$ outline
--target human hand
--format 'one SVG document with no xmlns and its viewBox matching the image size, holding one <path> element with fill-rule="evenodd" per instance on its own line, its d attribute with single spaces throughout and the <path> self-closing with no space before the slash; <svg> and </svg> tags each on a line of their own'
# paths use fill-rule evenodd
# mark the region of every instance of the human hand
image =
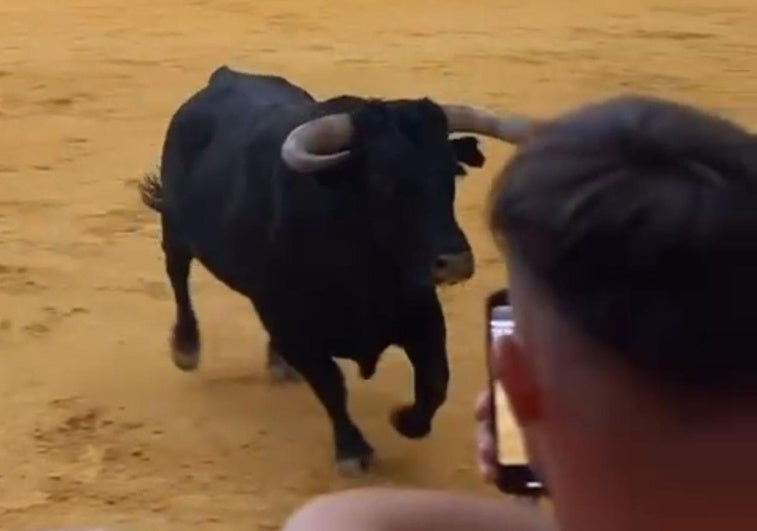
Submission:
<svg viewBox="0 0 757 531">
<path fill-rule="evenodd" d="M 488 389 L 479 394 L 476 401 L 475 408 L 476 430 L 475 430 L 477 461 L 479 471 L 485 482 L 490 483 L 495 482 L 497 470 L 496 453 L 496 446 L 492 422 L 491 405 L 491 391 Z"/>
</svg>

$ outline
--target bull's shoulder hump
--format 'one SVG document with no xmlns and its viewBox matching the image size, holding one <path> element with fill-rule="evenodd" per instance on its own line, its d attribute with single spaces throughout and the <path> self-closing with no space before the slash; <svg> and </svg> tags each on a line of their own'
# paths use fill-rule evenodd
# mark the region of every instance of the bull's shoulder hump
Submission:
<svg viewBox="0 0 757 531">
<path fill-rule="evenodd" d="M 281 76 L 269 73 L 255 72 L 244 72 L 235 70 L 225 65 L 221 65 L 212 72 L 208 80 L 207 89 L 219 89 L 223 88 L 236 90 L 264 103 L 269 100 L 273 102 L 285 102 L 294 103 L 299 102 L 314 101 L 313 96 L 303 88 L 291 81 Z"/>
<path fill-rule="evenodd" d="M 319 101 L 318 106 L 321 112 L 324 113 L 350 112 L 365 105 L 366 100 L 358 96 L 343 94 Z"/>
<path fill-rule="evenodd" d="M 211 74 L 208 79 L 208 85 L 210 85 L 227 80 L 233 76 L 233 70 L 226 65 L 221 65 L 214 70 Z"/>
</svg>

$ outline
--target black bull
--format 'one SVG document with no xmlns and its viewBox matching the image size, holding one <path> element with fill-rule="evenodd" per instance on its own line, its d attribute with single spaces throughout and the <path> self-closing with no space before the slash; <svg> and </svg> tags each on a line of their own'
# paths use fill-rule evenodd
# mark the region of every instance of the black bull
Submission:
<svg viewBox="0 0 757 531">
<path fill-rule="evenodd" d="M 518 143 L 532 126 L 527 119 L 501 116 L 464 106 L 440 106 L 427 99 L 382 101 L 346 96 L 320 102 L 280 77 L 243 74 L 222 66 L 212 74 L 207 85 L 181 105 L 170 121 L 162 152 L 160 178 L 148 177 L 141 184 L 142 201 L 161 214 L 165 267 L 175 296 L 176 316 L 171 342 L 174 362 L 180 369 L 193 370 L 199 363 L 199 331 L 188 287 L 191 260 L 198 259 L 218 280 L 249 298 L 269 336 L 268 367 L 279 375 L 303 376 L 327 411 L 333 426 L 337 460 L 343 469 L 365 468 L 374 452 L 348 414 L 344 378 L 334 358 L 354 359 L 364 379 L 373 376 L 380 354 L 390 345 L 403 347 L 414 369 L 415 402 L 395 409 L 390 420 L 399 434 L 414 439 L 430 433 L 433 416 L 445 400 L 449 376 L 445 322 L 435 285 L 465 280 L 474 273 L 470 247 L 454 216 L 455 180 L 465 171 L 462 165 L 483 166 L 484 160 L 474 137 L 448 138 L 451 132 L 467 131 Z"/>
</svg>

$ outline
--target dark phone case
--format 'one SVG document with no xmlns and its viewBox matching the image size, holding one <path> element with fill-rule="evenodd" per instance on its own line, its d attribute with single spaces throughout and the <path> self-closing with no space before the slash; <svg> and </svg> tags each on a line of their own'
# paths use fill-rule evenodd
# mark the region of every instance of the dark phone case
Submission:
<svg viewBox="0 0 757 531">
<path fill-rule="evenodd" d="M 548 491 L 526 463 L 521 464 L 503 465 L 498 463 L 496 483 L 497 487 L 501 492 L 512 495 L 535 498 L 545 495 Z M 495 426 L 493 435 L 495 440 L 495 448 L 498 448 L 494 392 L 490 361 L 491 342 L 490 329 L 491 312 L 493 307 L 504 305 L 509 305 L 509 293 L 507 289 L 500 289 L 487 297 L 485 310 L 486 320 L 486 364 L 489 380 L 490 410 L 492 414 L 491 425 Z M 532 485 L 535 481 L 539 486 Z"/>
</svg>

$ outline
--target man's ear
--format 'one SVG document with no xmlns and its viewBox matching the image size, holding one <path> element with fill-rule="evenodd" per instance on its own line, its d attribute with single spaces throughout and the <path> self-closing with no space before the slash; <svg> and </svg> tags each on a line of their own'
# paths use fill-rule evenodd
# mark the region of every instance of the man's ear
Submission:
<svg viewBox="0 0 757 531">
<path fill-rule="evenodd" d="M 486 159 L 484 155 L 478 147 L 479 141 L 475 136 L 465 136 L 456 138 L 450 140 L 458 161 L 460 163 L 457 174 L 460 175 L 465 175 L 466 171 L 463 165 L 479 168 L 483 166 Z"/>
<path fill-rule="evenodd" d="M 529 363 L 527 355 L 520 340 L 515 336 L 507 336 L 496 342 L 493 348 L 491 366 L 493 378 L 500 382 L 506 392 L 518 425 L 524 427 L 542 418 L 543 411 L 543 401 L 542 392 L 533 369 L 533 364 Z"/>
</svg>

